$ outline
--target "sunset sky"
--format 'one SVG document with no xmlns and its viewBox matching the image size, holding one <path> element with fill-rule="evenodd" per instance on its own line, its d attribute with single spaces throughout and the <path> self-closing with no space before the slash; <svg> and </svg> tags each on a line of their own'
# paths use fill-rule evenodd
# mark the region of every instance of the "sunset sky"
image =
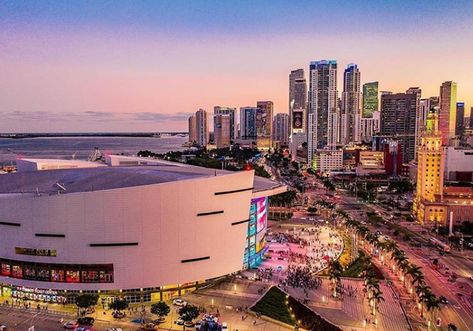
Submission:
<svg viewBox="0 0 473 331">
<path fill-rule="evenodd" d="M 364 82 L 379 80 L 381 90 L 401 92 L 412 86 L 421 86 L 424 97 L 437 95 L 442 81 L 451 80 L 458 82 L 458 101 L 465 101 L 467 110 L 473 106 L 473 1 L 305 1 L 301 0 L 235 1 L 163 0 L 147 1 L 0 1 L 0 132 L 119 131 L 186 131 L 188 114 L 202 107 L 211 112 L 214 105 L 240 106 L 255 105 L 257 100 L 274 100 L 276 112 L 287 112 L 288 96 L 288 75 L 291 69 L 308 68 L 310 60 L 335 59 L 339 65 L 339 95 L 342 89 L 342 72 L 348 63 L 358 63 Z"/>
</svg>

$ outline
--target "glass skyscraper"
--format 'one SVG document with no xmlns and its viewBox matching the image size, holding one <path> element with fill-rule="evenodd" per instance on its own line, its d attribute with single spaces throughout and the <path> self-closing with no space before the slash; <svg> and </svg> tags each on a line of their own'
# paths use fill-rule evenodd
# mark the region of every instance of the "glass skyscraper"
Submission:
<svg viewBox="0 0 473 331">
<path fill-rule="evenodd" d="M 363 107 L 362 116 L 366 118 L 371 118 L 374 112 L 379 110 L 378 109 L 379 100 L 378 96 L 379 86 L 377 81 L 375 82 L 371 82 L 363 84 Z"/>
</svg>

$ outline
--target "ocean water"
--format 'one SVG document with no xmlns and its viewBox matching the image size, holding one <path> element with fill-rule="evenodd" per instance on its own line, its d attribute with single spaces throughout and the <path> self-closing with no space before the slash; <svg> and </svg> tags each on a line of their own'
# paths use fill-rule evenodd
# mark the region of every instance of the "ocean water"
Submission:
<svg viewBox="0 0 473 331">
<path fill-rule="evenodd" d="M 8 164 L 21 157 L 38 158 L 42 158 L 71 159 L 74 154 L 76 159 L 86 160 L 97 146 L 104 153 L 122 153 L 126 155 L 134 155 L 141 150 L 149 150 L 156 153 L 163 153 L 169 151 L 185 150 L 182 146 L 187 140 L 186 137 L 175 137 L 161 137 L 163 138 L 145 137 L 57 137 L 16 139 L 0 138 L 0 164 Z"/>
</svg>

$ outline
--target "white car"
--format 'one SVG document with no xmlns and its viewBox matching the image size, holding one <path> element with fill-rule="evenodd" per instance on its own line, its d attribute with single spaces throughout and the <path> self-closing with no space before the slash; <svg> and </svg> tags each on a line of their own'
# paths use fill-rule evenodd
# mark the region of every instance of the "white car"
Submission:
<svg viewBox="0 0 473 331">
<path fill-rule="evenodd" d="M 66 329 L 76 329 L 74 328 L 78 327 L 78 323 L 74 321 L 70 321 L 68 322 L 67 322 L 62 326 Z"/>
<path fill-rule="evenodd" d="M 179 298 L 173 300 L 173 305 L 178 306 L 186 306 L 187 304 L 187 302 L 186 301 Z"/>
</svg>

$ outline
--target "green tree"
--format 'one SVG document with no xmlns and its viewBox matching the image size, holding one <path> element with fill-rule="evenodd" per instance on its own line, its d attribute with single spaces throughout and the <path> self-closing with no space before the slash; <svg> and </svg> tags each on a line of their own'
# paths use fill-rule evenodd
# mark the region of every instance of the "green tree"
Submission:
<svg viewBox="0 0 473 331">
<path fill-rule="evenodd" d="M 185 322 L 191 322 L 196 318 L 198 317 L 200 312 L 199 311 L 198 307 L 188 304 L 188 305 L 181 307 L 178 312 L 181 319 Z M 185 330 L 185 325 L 184 328 Z"/>
<path fill-rule="evenodd" d="M 113 310 L 120 311 L 127 309 L 129 305 L 127 301 L 119 299 L 118 299 L 114 301 L 108 306 Z"/>
<path fill-rule="evenodd" d="M 94 294 L 81 294 L 76 297 L 76 304 L 78 308 L 86 309 L 88 308 L 96 305 L 98 301 L 98 295 Z"/>
<path fill-rule="evenodd" d="M 158 317 L 163 317 L 168 315 L 170 311 L 170 307 L 165 302 L 161 301 L 157 303 L 151 305 L 151 313 L 160 316 Z"/>
</svg>

